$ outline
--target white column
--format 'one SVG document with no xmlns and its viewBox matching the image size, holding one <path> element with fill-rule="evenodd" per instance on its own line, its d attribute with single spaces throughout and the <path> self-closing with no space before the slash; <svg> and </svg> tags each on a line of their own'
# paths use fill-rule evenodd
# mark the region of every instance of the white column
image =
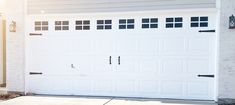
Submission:
<svg viewBox="0 0 235 105">
<path fill-rule="evenodd" d="M 25 83 L 24 85 L 25 77 L 24 79 L 25 59 L 24 47 L 25 33 L 25 1 L 27 0 L 6 0 L 6 25 L 6 65 L 7 71 L 6 69 L 7 75 L 7 87 L 8 91 L 19 92 L 24 92 L 25 88 L 24 90 Z M 10 27 L 9 26 L 12 22 L 12 21 L 16 22 L 16 32 L 11 32 L 9 31 Z"/>
<path fill-rule="evenodd" d="M 0 15 L 0 84 L 3 84 L 3 26 L 1 25 L 3 25 L 2 21 L 3 22 L 1 14 Z"/>
</svg>

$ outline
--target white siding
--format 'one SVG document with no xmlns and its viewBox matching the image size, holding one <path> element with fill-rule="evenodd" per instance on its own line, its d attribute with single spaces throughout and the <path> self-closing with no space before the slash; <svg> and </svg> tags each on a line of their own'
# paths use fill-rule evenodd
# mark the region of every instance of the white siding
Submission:
<svg viewBox="0 0 235 105">
<path fill-rule="evenodd" d="M 25 87 L 24 81 L 25 83 L 24 72 L 25 68 L 24 67 L 24 58 L 25 60 L 24 51 L 24 35 L 25 30 L 24 26 L 25 26 L 24 22 L 25 16 L 24 11 L 25 13 L 24 6 L 24 0 L 17 0 L 17 2 L 14 0 L 6 0 L 6 15 L 7 19 L 6 24 L 7 24 L 6 41 L 7 48 L 6 49 L 7 57 L 6 55 L 7 60 L 6 64 L 7 72 L 7 87 L 8 91 L 24 92 L 24 85 Z M 10 25 L 12 21 L 15 21 L 16 23 L 16 32 L 9 32 L 9 23 Z"/>
<path fill-rule="evenodd" d="M 40 11 L 44 11 L 49 14 L 52 13 L 78 13 L 99 12 L 107 12 L 126 11 L 135 11 L 152 10 L 173 9 L 197 8 L 215 8 L 216 6 L 216 1 L 214 0 L 28 0 L 28 14 L 38 14 L 42 12 Z"/>
<path fill-rule="evenodd" d="M 219 0 L 220 2 L 219 6 L 220 12 L 220 24 L 219 30 L 220 38 L 219 42 L 220 46 L 219 54 L 219 98 L 231 98 L 235 99 L 235 81 L 234 83 L 235 77 L 235 46 L 234 48 L 235 42 L 235 34 L 234 36 L 235 30 L 231 29 L 228 29 L 229 21 L 229 16 L 234 15 L 235 11 L 234 9 L 235 5 L 235 0 Z"/>
<path fill-rule="evenodd" d="M 5 0 L 0 0 L 0 13 L 4 13 L 5 11 Z"/>
</svg>

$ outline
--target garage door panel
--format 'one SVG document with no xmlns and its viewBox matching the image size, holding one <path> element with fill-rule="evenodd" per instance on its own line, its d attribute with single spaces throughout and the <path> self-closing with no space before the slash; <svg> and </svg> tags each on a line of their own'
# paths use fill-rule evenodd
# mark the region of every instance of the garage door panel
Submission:
<svg viewBox="0 0 235 105">
<path fill-rule="evenodd" d="M 203 55 L 207 55 L 211 53 L 210 50 L 211 52 L 211 48 L 212 46 L 210 44 L 211 42 L 209 38 L 207 37 L 205 38 L 192 38 L 187 41 L 189 41 L 188 48 L 189 46 L 188 50 L 189 52 L 187 53 L 194 55 L 200 55 L 198 54 Z"/>
<path fill-rule="evenodd" d="M 141 80 L 137 82 L 139 83 L 138 84 L 137 93 L 142 94 L 152 94 L 156 96 L 160 94 L 160 85 L 159 81 L 155 80 Z"/>
<path fill-rule="evenodd" d="M 70 42 L 64 39 L 58 38 L 39 38 L 37 39 L 30 39 L 29 46 L 29 48 L 31 52 L 29 54 L 34 56 L 43 55 L 56 55 L 54 54 L 63 55 L 68 55 L 71 51 L 70 47 L 68 46 L 71 46 Z"/>
<path fill-rule="evenodd" d="M 100 38 L 96 39 L 94 42 L 95 50 L 95 54 L 100 55 L 109 54 L 111 56 L 112 53 L 113 55 L 113 49 L 114 51 L 113 45 L 114 41 L 113 43 L 113 39 L 108 37 L 109 38 L 102 38 L 104 39 Z"/>
<path fill-rule="evenodd" d="M 114 62 L 114 57 L 108 55 L 106 56 L 94 56 L 94 58 L 95 58 L 93 62 L 94 62 L 94 67 L 92 72 L 98 74 L 105 74 L 110 75 L 110 74 L 113 70 L 114 66 L 112 65 L 116 62 Z"/>
<path fill-rule="evenodd" d="M 208 97 L 210 92 L 210 87 L 211 89 L 210 84 L 209 82 L 211 81 L 194 81 L 192 82 L 191 80 L 189 83 L 188 81 L 187 94 L 189 96 L 204 96 Z"/>
<path fill-rule="evenodd" d="M 151 37 L 149 38 L 142 38 L 138 40 L 138 45 L 139 53 L 142 55 L 157 55 L 159 52 L 159 40 L 155 39 L 157 38 Z M 148 37 L 147 35 L 146 37 Z M 151 38 L 153 39 L 150 39 Z"/>
<path fill-rule="evenodd" d="M 211 70 L 212 72 L 211 64 L 210 60 L 207 58 L 202 59 L 204 58 L 199 59 L 201 58 L 199 58 L 195 59 L 197 58 L 192 59 L 194 58 L 190 59 L 188 59 L 187 62 L 187 72 L 190 73 L 198 73 L 196 74 L 204 73 L 204 74 L 208 73 L 212 73 Z"/>
<path fill-rule="evenodd" d="M 162 60 L 162 64 L 163 68 L 162 69 L 162 73 L 173 74 L 177 73 L 184 72 L 184 63 L 182 59 L 174 58 L 176 59 L 170 58 L 172 59 L 167 58 Z"/>
<path fill-rule="evenodd" d="M 123 37 L 119 38 L 115 41 L 116 43 L 116 52 L 119 54 L 125 55 L 128 54 L 134 54 L 138 53 L 138 43 L 137 39 L 133 37 L 130 37 L 126 36 L 128 37 Z"/>
<path fill-rule="evenodd" d="M 125 79 L 125 81 L 118 80 L 120 81 L 115 81 L 115 94 L 123 96 L 127 95 L 131 96 L 129 95 L 134 95 L 134 94 L 136 90 L 136 81 L 135 80 Z"/>
<path fill-rule="evenodd" d="M 84 95 L 88 95 L 92 93 L 92 80 L 82 77 L 78 78 L 80 77 L 75 77 L 72 81 L 71 79 L 72 84 L 72 88 L 70 90 L 72 91 L 70 92 L 74 94 L 72 95 L 78 95 L 76 94 Z"/>
<path fill-rule="evenodd" d="M 107 96 L 111 94 L 110 93 L 114 92 L 114 84 L 113 80 L 107 79 L 97 79 L 93 81 L 93 92 L 98 95 L 98 94 L 102 94 Z"/>
<path fill-rule="evenodd" d="M 178 56 L 176 55 L 181 55 L 185 54 L 186 48 L 186 42 L 184 38 L 162 38 L 161 43 L 162 41 L 161 46 L 161 50 L 160 48 L 161 54 L 165 55 L 163 54 L 169 54 L 173 56 L 173 55 Z"/>
<path fill-rule="evenodd" d="M 71 81 L 71 79 L 67 77 L 53 76 L 31 76 L 30 83 L 31 81 L 31 84 L 29 88 L 30 92 L 36 93 L 39 94 L 47 94 L 64 95 L 70 95 L 71 92 L 69 91 L 72 89 L 70 89 L 72 85 L 70 79 Z"/>
<path fill-rule="evenodd" d="M 140 56 L 138 60 L 138 63 L 140 72 L 144 74 L 147 73 L 151 74 L 154 73 L 156 74 L 160 72 L 161 68 L 160 64 L 160 60 L 159 57 L 155 56 L 154 57 L 152 56 Z"/>
<path fill-rule="evenodd" d="M 89 74 L 93 69 L 94 63 L 94 58 L 93 56 L 83 55 L 76 55 L 78 56 L 74 55 L 70 55 L 68 59 L 69 59 L 69 62 L 67 62 L 68 67 L 74 71 L 78 71 L 77 72 Z"/>
<path fill-rule="evenodd" d="M 61 74 L 67 74 L 71 73 L 70 70 L 71 72 L 71 67 L 69 63 L 68 62 L 70 61 L 68 57 L 49 56 L 34 56 L 30 58 L 32 58 L 35 60 L 32 60 L 30 64 L 32 65 L 28 66 L 28 70 L 31 72 L 35 72 L 35 71 L 44 73 L 45 74 L 54 74 L 52 75 Z"/>
<path fill-rule="evenodd" d="M 92 54 L 94 51 L 94 47 L 93 40 L 90 39 L 92 38 L 72 38 L 74 39 L 70 39 L 70 46 L 66 46 L 69 47 L 71 50 L 70 54 L 75 54 L 73 55 L 82 54 Z"/>
<path fill-rule="evenodd" d="M 121 73 L 122 74 L 126 75 L 126 73 L 130 73 L 133 74 L 138 73 L 139 69 L 137 63 L 138 65 L 138 58 L 134 56 L 121 55 L 120 57 L 120 61 L 118 56 L 117 58 L 116 56 L 116 59 L 114 59 L 114 63 L 115 62 L 117 63 L 116 70 L 118 71 L 117 74 Z"/>
<path fill-rule="evenodd" d="M 161 81 L 161 93 L 163 97 L 169 97 L 173 98 L 176 97 L 174 98 L 178 97 L 182 97 L 183 95 L 184 87 L 182 81 Z"/>
</svg>

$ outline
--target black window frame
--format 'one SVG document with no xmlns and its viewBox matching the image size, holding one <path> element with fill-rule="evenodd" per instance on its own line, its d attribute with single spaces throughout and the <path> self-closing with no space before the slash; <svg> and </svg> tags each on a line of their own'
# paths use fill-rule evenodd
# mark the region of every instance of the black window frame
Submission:
<svg viewBox="0 0 235 105">
<path fill-rule="evenodd" d="M 142 29 L 151 29 L 156 28 L 154 29 L 158 28 L 158 18 L 142 18 Z"/>
<path fill-rule="evenodd" d="M 119 29 L 135 29 L 135 19 L 119 19 Z"/>
<path fill-rule="evenodd" d="M 201 27 L 209 27 L 209 17 L 207 16 L 193 16 L 195 17 L 191 17 L 191 22 L 190 27 L 194 28 Z"/>
<path fill-rule="evenodd" d="M 35 21 L 34 24 L 34 30 L 37 31 L 48 31 L 49 29 L 49 22 L 47 21 Z"/>
<path fill-rule="evenodd" d="M 166 26 L 164 27 L 169 28 L 183 28 L 183 17 L 169 17 L 167 18 L 166 19 Z"/>
<path fill-rule="evenodd" d="M 111 19 L 107 19 L 105 20 L 97 20 L 97 30 L 111 30 L 112 28 L 112 20 Z"/>
<path fill-rule="evenodd" d="M 55 21 L 54 26 L 55 24 L 55 31 L 64 31 L 69 30 L 69 21 Z"/>
<path fill-rule="evenodd" d="M 91 23 L 90 20 L 76 20 L 75 23 L 75 30 L 90 30 L 91 26 L 90 27 Z"/>
</svg>

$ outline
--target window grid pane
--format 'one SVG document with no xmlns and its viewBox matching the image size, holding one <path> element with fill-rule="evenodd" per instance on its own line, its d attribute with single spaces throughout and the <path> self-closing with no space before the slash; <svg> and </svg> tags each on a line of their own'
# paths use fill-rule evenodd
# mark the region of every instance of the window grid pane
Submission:
<svg viewBox="0 0 235 105">
<path fill-rule="evenodd" d="M 208 17 L 207 16 L 204 16 L 200 17 L 191 17 L 191 27 L 208 27 Z"/>
<path fill-rule="evenodd" d="M 50 28 L 48 28 L 48 23 L 49 25 L 48 21 L 35 21 L 34 24 L 35 25 L 34 28 L 35 31 L 46 31 Z"/>
<path fill-rule="evenodd" d="M 158 28 L 158 18 L 143 18 L 142 21 L 142 28 L 145 29 L 154 28 Z"/>
<path fill-rule="evenodd" d="M 97 20 L 97 30 L 103 30 L 112 29 L 112 20 Z"/>
<path fill-rule="evenodd" d="M 75 29 L 78 30 L 90 30 L 90 20 L 78 20 L 74 23 L 76 23 L 76 25 Z M 97 20 L 97 22 L 98 22 L 98 21 Z"/>
<path fill-rule="evenodd" d="M 134 29 L 135 25 L 135 20 L 133 19 L 119 19 L 119 29 Z"/>
<path fill-rule="evenodd" d="M 182 28 L 183 26 L 183 18 L 181 17 L 176 17 L 174 18 L 166 18 L 166 28 Z"/>
</svg>

